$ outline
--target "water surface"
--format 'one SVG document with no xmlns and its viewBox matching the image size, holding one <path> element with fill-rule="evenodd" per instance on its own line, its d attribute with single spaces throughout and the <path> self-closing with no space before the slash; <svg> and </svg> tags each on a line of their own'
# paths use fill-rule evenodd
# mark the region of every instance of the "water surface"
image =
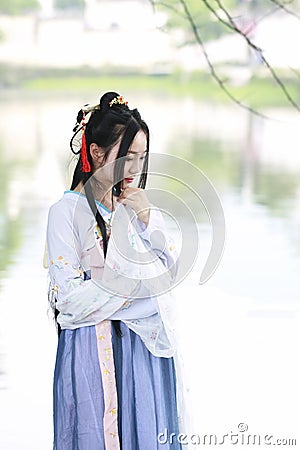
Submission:
<svg viewBox="0 0 300 450">
<path fill-rule="evenodd" d="M 250 432 L 270 433 L 280 437 L 297 437 L 296 408 L 300 400 L 298 384 L 300 372 L 298 353 L 299 332 L 300 190 L 299 116 L 291 110 L 271 110 L 265 112 L 275 120 L 265 120 L 252 116 L 237 107 L 197 102 L 192 98 L 178 99 L 145 94 L 127 96 L 133 106 L 138 105 L 150 126 L 152 151 L 177 155 L 195 164 L 215 186 L 223 206 L 226 222 L 226 243 L 223 257 L 215 273 L 205 285 L 197 284 L 211 244 L 211 228 L 204 209 L 199 216 L 200 243 L 198 260 L 192 272 L 176 290 L 179 313 L 179 339 L 193 395 L 194 433 L 234 433 L 239 422 L 248 422 Z M 51 394 L 56 338 L 51 318 L 47 314 L 47 273 L 42 264 L 48 207 L 69 187 L 68 163 L 71 155 L 68 145 L 79 105 L 96 102 L 95 94 L 86 92 L 72 97 L 19 94 L 0 100 L 0 157 L 1 161 L 0 218 L 1 237 L 0 278 L 1 312 L 0 325 L 0 444 L 6 450 L 51 449 L 52 417 Z M 184 201 L 191 195 L 182 184 L 161 179 L 157 183 L 173 191 Z M 194 209 L 200 208 L 198 200 L 192 200 Z"/>
</svg>

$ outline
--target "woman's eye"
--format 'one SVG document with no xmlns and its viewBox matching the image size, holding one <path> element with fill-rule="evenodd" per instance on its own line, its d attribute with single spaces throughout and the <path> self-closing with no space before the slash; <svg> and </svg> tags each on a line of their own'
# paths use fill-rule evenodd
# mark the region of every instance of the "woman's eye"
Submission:
<svg viewBox="0 0 300 450">
<path fill-rule="evenodd" d="M 134 161 L 134 158 L 130 157 L 126 157 L 125 161 L 127 162 L 132 161 Z M 143 160 L 145 159 L 145 156 L 143 156 L 138 159 Z"/>
</svg>

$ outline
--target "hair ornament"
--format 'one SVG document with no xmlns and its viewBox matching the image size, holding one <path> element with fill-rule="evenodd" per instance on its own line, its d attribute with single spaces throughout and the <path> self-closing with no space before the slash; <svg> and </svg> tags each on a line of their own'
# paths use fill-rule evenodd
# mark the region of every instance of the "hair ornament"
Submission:
<svg viewBox="0 0 300 450">
<path fill-rule="evenodd" d="M 87 173 L 88 173 L 91 171 L 91 167 L 88 159 L 86 145 L 85 126 L 85 112 L 83 109 L 82 130 L 82 134 L 81 153 L 81 171 Z"/>
<path fill-rule="evenodd" d="M 116 97 L 112 100 L 109 102 L 109 106 L 111 107 L 115 104 L 126 105 L 127 107 L 128 103 L 127 100 L 126 102 L 123 96 L 118 96 Z"/>
<path fill-rule="evenodd" d="M 99 104 L 95 105 L 86 104 L 82 107 L 82 111 L 87 114 L 91 112 L 94 112 L 96 110 L 100 110 L 100 106 Z"/>
</svg>

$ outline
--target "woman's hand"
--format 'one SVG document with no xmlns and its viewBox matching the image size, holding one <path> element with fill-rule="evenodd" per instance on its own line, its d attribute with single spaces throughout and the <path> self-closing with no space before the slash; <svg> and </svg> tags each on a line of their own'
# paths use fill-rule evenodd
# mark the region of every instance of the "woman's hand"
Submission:
<svg viewBox="0 0 300 450">
<path fill-rule="evenodd" d="M 146 227 L 149 223 L 150 209 L 150 204 L 146 195 L 144 189 L 131 187 L 125 187 L 121 194 L 117 199 L 117 201 L 132 208 L 136 213 L 139 219 L 146 224 Z"/>
</svg>

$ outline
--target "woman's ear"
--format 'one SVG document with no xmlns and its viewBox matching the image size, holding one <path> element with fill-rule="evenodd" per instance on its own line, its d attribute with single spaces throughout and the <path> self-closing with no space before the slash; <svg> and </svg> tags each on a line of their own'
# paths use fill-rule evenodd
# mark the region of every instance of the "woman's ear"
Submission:
<svg viewBox="0 0 300 450">
<path fill-rule="evenodd" d="M 104 156 L 104 150 L 95 143 L 91 143 L 90 146 L 90 152 L 94 165 L 96 168 L 102 165 L 103 160 Z"/>
</svg>

